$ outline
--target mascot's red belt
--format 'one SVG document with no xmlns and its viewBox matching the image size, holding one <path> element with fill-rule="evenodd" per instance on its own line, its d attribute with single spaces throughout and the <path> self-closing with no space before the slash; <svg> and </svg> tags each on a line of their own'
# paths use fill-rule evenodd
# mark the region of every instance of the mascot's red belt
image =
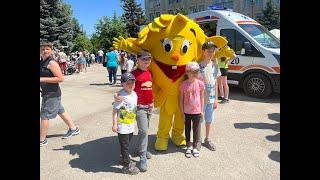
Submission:
<svg viewBox="0 0 320 180">
<path fill-rule="evenodd" d="M 175 65 L 168 65 L 155 60 L 154 60 L 159 67 L 165 74 L 168 78 L 172 79 L 174 83 L 179 77 L 184 74 L 186 65 L 179 65 L 181 66 Z"/>
</svg>

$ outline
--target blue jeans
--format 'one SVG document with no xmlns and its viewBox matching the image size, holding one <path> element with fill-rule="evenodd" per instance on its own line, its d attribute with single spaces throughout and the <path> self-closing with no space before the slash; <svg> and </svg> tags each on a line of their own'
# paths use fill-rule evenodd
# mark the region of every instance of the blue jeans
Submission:
<svg viewBox="0 0 320 180">
<path fill-rule="evenodd" d="M 113 79 L 113 83 L 115 84 L 116 83 L 116 79 L 117 77 L 116 76 L 118 67 L 108 67 L 107 70 L 108 68 L 109 78 L 109 82 L 112 83 L 112 77 Z"/>
<path fill-rule="evenodd" d="M 140 161 L 145 161 L 147 160 L 146 156 L 148 143 L 148 134 L 149 122 L 151 117 L 151 113 L 148 109 L 142 108 L 137 108 L 137 114 L 136 118 L 138 129 L 138 150 L 140 154 Z"/>
</svg>

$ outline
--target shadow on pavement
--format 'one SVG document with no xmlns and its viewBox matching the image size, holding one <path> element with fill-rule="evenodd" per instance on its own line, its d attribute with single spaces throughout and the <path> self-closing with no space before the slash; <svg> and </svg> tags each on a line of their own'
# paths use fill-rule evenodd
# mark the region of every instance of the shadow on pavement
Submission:
<svg viewBox="0 0 320 180">
<path fill-rule="evenodd" d="M 94 140 L 83 143 L 84 144 L 67 145 L 60 149 L 53 149 L 56 150 L 67 150 L 72 155 L 78 155 L 79 157 L 72 159 L 69 163 L 72 168 L 78 168 L 83 170 L 86 172 L 112 172 L 121 173 L 121 168 L 115 167 L 119 165 L 119 158 L 120 150 L 117 136 L 110 136 L 112 137 L 107 137 Z"/>
<path fill-rule="evenodd" d="M 273 142 L 280 142 L 280 133 L 276 133 L 278 134 L 272 136 L 270 135 L 271 136 L 266 136 L 266 139 Z"/>
<path fill-rule="evenodd" d="M 279 122 L 280 122 L 280 113 L 270 113 L 272 114 L 268 114 L 268 118 L 271 120 L 273 120 Z"/>
<path fill-rule="evenodd" d="M 54 134 L 52 135 L 47 135 L 46 137 L 47 139 L 57 137 L 61 137 L 65 134 Z"/>
<path fill-rule="evenodd" d="M 269 158 L 275 161 L 280 163 L 280 152 L 278 151 L 272 151 L 268 156 Z"/>
<path fill-rule="evenodd" d="M 275 131 L 280 132 L 280 123 L 273 124 L 265 123 L 235 123 L 234 126 L 235 128 L 240 129 L 254 128 L 257 129 L 270 129 Z"/>
<path fill-rule="evenodd" d="M 260 99 L 247 96 L 243 90 L 241 88 L 237 87 L 230 87 L 229 94 L 229 98 L 230 100 L 247 101 L 254 102 L 271 103 L 280 103 L 280 94 L 274 93 L 273 93 L 269 96 L 263 99 Z"/>
<path fill-rule="evenodd" d="M 274 142 L 280 142 L 280 117 L 280 113 L 270 113 L 272 114 L 268 114 L 268 118 L 271 120 L 278 122 L 273 124 L 267 123 L 235 123 L 234 126 L 235 128 L 240 129 L 254 128 L 257 129 L 270 129 L 279 133 L 278 133 L 274 135 L 269 135 L 265 137 L 268 140 Z M 276 151 L 272 151 L 269 155 L 268 157 L 273 160 L 279 162 L 280 162 L 280 152 Z"/>
<path fill-rule="evenodd" d="M 63 150 L 68 151 L 72 155 L 78 155 L 78 158 L 72 159 L 69 163 L 72 168 L 78 168 L 83 170 L 86 172 L 110 172 L 121 173 L 121 167 L 119 163 L 120 159 L 120 147 L 119 142 L 117 136 L 109 136 L 111 137 L 106 137 L 83 143 L 84 144 L 67 145 L 60 149 L 53 149 L 54 151 L 58 151 Z M 157 152 L 154 148 L 154 143 L 156 139 L 156 135 L 149 135 L 148 151 L 153 155 L 162 154 L 175 153 L 183 150 L 176 147 L 171 143 L 169 143 L 169 147 L 167 151 L 162 153 Z M 129 151 L 130 154 L 134 154 L 134 150 L 136 149 L 137 141 L 137 136 L 135 135 L 132 140 L 130 144 Z"/>
</svg>

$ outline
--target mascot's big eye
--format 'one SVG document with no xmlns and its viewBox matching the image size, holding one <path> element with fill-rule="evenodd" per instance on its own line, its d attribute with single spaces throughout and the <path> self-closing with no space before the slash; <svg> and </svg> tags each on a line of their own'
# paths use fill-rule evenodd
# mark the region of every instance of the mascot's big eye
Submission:
<svg viewBox="0 0 320 180">
<path fill-rule="evenodd" d="M 163 45 L 163 47 L 166 52 L 170 52 L 172 49 L 173 45 L 171 40 L 167 38 L 165 38 L 162 43 Z"/>
<path fill-rule="evenodd" d="M 188 51 L 190 44 L 191 43 L 187 40 L 184 40 L 182 45 L 181 50 L 184 54 L 185 53 Z"/>
</svg>

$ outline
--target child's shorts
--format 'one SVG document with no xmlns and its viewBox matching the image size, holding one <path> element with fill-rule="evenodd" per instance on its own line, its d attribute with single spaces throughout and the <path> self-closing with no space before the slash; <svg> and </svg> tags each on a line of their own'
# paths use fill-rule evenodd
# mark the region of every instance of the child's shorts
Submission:
<svg viewBox="0 0 320 180">
<path fill-rule="evenodd" d="M 205 102 L 204 107 L 204 119 L 206 123 L 212 123 L 214 120 L 214 116 L 213 103 L 206 104 Z"/>
</svg>

